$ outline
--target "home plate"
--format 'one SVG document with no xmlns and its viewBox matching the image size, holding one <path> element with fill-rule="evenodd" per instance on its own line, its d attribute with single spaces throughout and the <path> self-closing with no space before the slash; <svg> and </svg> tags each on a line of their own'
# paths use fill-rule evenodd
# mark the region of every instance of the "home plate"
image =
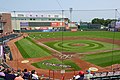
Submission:
<svg viewBox="0 0 120 80">
<path fill-rule="evenodd" d="M 21 63 L 28 63 L 30 61 L 28 60 L 25 60 L 21 61 Z"/>
</svg>

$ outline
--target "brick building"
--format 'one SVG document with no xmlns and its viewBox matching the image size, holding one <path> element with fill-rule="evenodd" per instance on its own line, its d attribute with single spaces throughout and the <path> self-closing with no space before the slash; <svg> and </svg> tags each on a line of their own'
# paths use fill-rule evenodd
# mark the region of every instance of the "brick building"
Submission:
<svg viewBox="0 0 120 80">
<path fill-rule="evenodd" d="M 13 31 L 11 23 L 11 14 L 9 13 L 0 13 L 0 33 L 7 34 L 5 33 L 9 33 Z"/>
</svg>

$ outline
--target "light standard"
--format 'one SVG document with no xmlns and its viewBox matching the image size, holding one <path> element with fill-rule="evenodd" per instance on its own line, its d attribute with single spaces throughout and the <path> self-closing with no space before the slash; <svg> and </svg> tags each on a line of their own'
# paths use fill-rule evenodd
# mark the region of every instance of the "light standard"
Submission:
<svg viewBox="0 0 120 80">
<path fill-rule="evenodd" d="M 64 10 L 62 10 L 62 45 L 63 43 L 63 32 L 64 30 L 63 28 L 64 24 L 63 26 L 64 19 L 64 15 L 63 17 L 64 13 Z M 62 80 L 64 80 L 64 76 L 65 70 L 63 70 L 63 57 L 62 58 L 62 68 L 61 72 L 62 76 Z M 61 52 L 63 56 L 63 47 L 63 45 L 61 50 L 62 50 Z"/>
<path fill-rule="evenodd" d="M 73 8 L 68 9 L 70 10 L 70 26 L 71 28 L 72 18 L 72 14 Z"/>
</svg>

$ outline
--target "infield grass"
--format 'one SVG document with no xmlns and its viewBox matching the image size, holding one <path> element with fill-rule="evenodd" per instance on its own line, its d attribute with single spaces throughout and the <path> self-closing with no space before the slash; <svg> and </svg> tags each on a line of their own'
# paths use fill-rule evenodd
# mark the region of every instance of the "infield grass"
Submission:
<svg viewBox="0 0 120 80">
<path fill-rule="evenodd" d="M 62 61 L 58 60 L 57 58 L 53 58 L 53 59 L 43 61 L 35 63 L 32 63 L 32 65 L 38 68 L 50 70 L 55 70 L 68 69 L 64 67 L 60 67 L 59 64 L 62 65 L 67 65 L 71 66 L 71 70 L 78 70 L 82 69 L 73 62 L 74 61 L 68 60 L 64 60 L 62 64 Z M 44 63 L 48 63 L 57 64 L 59 66 L 53 66 L 44 64 Z"/>
<path fill-rule="evenodd" d="M 23 39 L 22 39 L 18 41 L 15 43 L 21 53 L 24 58 L 37 58 L 41 57 L 50 56 L 51 54 L 52 53 L 45 48 L 39 45 L 34 42 L 29 38 L 25 38 Z"/>
</svg>

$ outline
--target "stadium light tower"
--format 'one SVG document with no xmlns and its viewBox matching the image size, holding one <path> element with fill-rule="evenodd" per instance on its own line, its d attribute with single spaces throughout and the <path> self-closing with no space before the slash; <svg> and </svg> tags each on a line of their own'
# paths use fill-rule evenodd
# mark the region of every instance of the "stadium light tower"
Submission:
<svg viewBox="0 0 120 80">
<path fill-rule="evenodd" d="M 68 9 L 70 10 L 70 28 L 71 26 L 72 18 L 72 14 L 73 8 Z"/>
</svg>

